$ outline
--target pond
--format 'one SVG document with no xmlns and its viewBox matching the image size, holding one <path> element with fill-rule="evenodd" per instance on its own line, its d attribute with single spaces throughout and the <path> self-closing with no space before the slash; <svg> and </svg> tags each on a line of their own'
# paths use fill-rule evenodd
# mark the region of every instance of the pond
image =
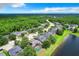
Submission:
<svg viewBox="0 0 79 59">
<path fill-rule="evenodd" d="M 60 45 L 60 48 L 56 51 L 55 56 L 79 56 L 79 37 L 78 37 L 71 35 L 67 38 L 67 39 L 65 43 L 64 44 L 63 43 L 61 47 Z"/>
</svg>

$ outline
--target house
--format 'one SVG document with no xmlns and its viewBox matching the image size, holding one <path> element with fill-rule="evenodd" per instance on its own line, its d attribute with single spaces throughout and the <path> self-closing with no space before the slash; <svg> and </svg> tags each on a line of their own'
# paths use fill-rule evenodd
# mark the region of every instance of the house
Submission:
<svg viewBox="0 0 79 59">
<path fill-rule="evenodd" d="M 21 31 L 19 32 L 14 32 L 10 33 L 13 34 L 17 36 L 19 36 L 24 33 L 24 34 L 29 32 L 25 31 Z"/>
<path fill-rule="evenodd" d="M 30 42 L 32 47 L 34 48 L 36 52 L 39 52 L 40 51 L 42 47 L 42 43 L 38 40 L 34 40 L 36 39 L 33 40 Z"/>
<path fill-rule="evenodd" d="M 69 24 L 67 29 L 72 31 L 76 28 L 78 28 L 78 25 L 76 24 Z"/>
<path fill-rule="evenodd" d="M 37 37 L 35 39 L 40 41 L 41 42 L 45 42 L 43 41 L 47 40 L 47 38 L 51 35 L 56 33 L 56 28 L 52 28 L 51 30 L 45 33 L 44 34 Z"/>
<path fill-rule="evenodd" d="M 58 22 L 54 22 L 56 28 L 62 30 L 63 29 L 63 25 L 62 24 Z"/>
<path fill-rule="evenodd" d="M 36 32 L 34 33 L 26 34 L 25 37 L 26 37 L 30 40 L 32 40 L 36 37 L 38 36 L 38 32 Z"/>
<path fill-rule="evenodd" d="M 21 41 L 22 39 L 21 35 L 22 36 L 23 33 L 24 37 L 27 32 L 28 31 L 22 31 L 20 32 L 13 32 L 10 34 L 16 35 L 16 39 L 17 41 Z"/>
<path fill-rule="evenodd" d="M 29 43 L 31 43 L 32 47 L 41 46 L 43 44 L 39 41 L 37 40 L 33 40 Z"/>
<path fill-rule="evenodd" d="M 11 56 L 15 56 L 23 49 L 19 46 L 17 46 L 13 48 L 8 51 Z"/>
</svg>

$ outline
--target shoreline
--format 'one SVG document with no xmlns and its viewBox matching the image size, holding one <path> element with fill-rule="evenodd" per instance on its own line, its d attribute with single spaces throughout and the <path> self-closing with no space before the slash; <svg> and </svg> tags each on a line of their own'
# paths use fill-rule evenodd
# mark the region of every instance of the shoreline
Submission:
<svg viewBox="0 0 79 59">
<path fill-rule="evenodd" d="M 79 33 L 73 33 L 71 31 L 65 30 L 62 36 L 56 35 L 53 36 L 57 39 L 57 42 L 53 45 L 52 45 L 47 49 L 46 50 L 44 56 L 52 56 L 50 55 L 54 56 L 55 52 L 58 50 L 58 46 L 59 47 L 64 43 L 67 41 L 65 39 L 71 34 L 75 35 L 79 37 L 79 34 L 78 36 Z"/>
<path fill-rule="evenodd" d="M 70 34 L 77 35 L 75 36 L 79 37 L 79 34 L 78 36 L 79 33 L 73 33 L 70 32 L 66 37 L 63 42 L 59 45 L 51 55 L 52 56 L 57 56 L 55 55 L 56 53 L 57 52 L 62 48 L 63 44 L 67 41 Z"/>
<path fill-rule="evenodd" d="M 47 51 L 46 49 L 46 54 L 44 55 L 48 56 L 52 56 L 50 55 L 54 54 L 55 50 L 63 43 L 66 42 L 64 40 L 65 36 L 66 38 L 70 32 L 66 30 L 65 30 L 63 35 L 61 36 L 57 35 L 57 36 L 58 37 L 54 36 L 57 40 L 58 39 L 56 43 L 49 48 L 48 49 Z"/>
<path fill-rule="evenodd" d="M 55 55 L 57 51 L 58 52 L 62 47 L 63 46 L 65 45 L 63 45 L 68 39 L 67 38 L 70 36 L 68 35 L 66 39 L 60 44 L 51 55 L 52 56 L 57 56 Z"/>
</svg>

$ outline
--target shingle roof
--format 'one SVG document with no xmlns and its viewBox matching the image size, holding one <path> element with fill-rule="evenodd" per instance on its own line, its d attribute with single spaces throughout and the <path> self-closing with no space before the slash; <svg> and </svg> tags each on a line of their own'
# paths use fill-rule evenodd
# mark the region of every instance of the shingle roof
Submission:
<svg viewBox="0 0 79 59">
<path fill-rule="evenodd" d="M 16 54 L 22 50 L 19 46 L 17 46 L 9 50 L 10 55 L 14 56 L 18 55 Z"/>
<path fill-rule="evenodd" d="M 56 30 L 56 28 L 52 28 L 52 30 L 50 30 L 50 31 L 45 33 L 45 34 L 38 36 L 36 39 L 42 42 L 46 40 L 47 40 L 47 39 L 50 35 L 55 34 Z"/>
<path fill-rule="evenodd" d="M 30 43 L 32 43 L 32 47 L 34 47 L 38 44 L 41 45 L 42 43 L 41 42 L 37 40 L 34 40 Z"/>
</svg>

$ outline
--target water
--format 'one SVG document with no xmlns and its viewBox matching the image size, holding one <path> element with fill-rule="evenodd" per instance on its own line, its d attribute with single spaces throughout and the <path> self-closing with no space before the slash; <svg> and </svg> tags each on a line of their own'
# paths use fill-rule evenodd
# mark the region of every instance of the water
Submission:
<svg viewBox="0 0 79 59">
<path fill-rule="evenodd" d="M 69 36 L 67 40 L 60 49 L 56 52 L 55 56 L 79 56 L 79 37 L 76 37 L 74 40 L 73 36 L 70 35 L 70 38 Z"/>
</svg>

